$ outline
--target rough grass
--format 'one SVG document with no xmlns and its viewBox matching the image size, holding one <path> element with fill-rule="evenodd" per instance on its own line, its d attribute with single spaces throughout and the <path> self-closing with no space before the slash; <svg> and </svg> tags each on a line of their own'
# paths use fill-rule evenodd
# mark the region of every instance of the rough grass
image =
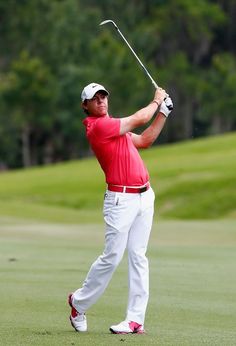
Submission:
<svg viewBox="0 0 236 346">
<path fill-rule="evenodd" d="M 141 153 L 150 172 L 151 182 L 157 196 L 156 201 L 156 217 L 178 219 L 197 219 L 236 218 L 236 133 L 184 142 L 173 145 L 154 147 Z M 101 222 L 101 208 L 105 186 L 103 174 L 98 164 L 94 158 L 50 166 L 4 173 L 0 174 L 0 215 L 25 219 L 36 219 L 44 221 L 69 223 L 94 222 Z"/>
<path fill-rule="evenodd" d="M 77 334 L 71 327 L 68 320 L 69 310 L 66 301 L 68 292 L 80 286 L 93 260 L 101 253 L 103 246 L 103 226 L 94 224 L 82 225 L 34 224 L 22 222 L 13 223 L 11 219 L 0 219 L 0 289 L 1 303 L 0 326 L 0 343 L 7 346 L 48 345 L 94 345 L 103 346 L 123 344 L 127 345 L 196 346 L 202 345 L 217 346 L 232 346 L 236 344 L 236 278 L 235 274 L 236 252 L 236 220 L 214 221 L 178 221 L 160 222 L 153 227 L 148 254 L 150 262 L 150 299 L 146 319 L 147 335 L 111 335 L 108 330 L 110 325 L 119 322 L 124 318 L 127 299 L 127 259 L 123 260 L 104 295 L 87 313 L 89 328 L 88 334 Z"/>
</svg>

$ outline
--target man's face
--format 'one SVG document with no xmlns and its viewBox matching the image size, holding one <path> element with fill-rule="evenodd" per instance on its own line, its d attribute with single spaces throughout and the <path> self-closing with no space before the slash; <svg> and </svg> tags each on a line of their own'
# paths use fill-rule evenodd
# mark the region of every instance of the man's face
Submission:
<svg viewBox="0 0 236 346">
<path fill-rule="evenodd" d="M 91 100 L 86 100 L 83 104 L 83 108 L 87 110 L 89 114 L 98 117 L 102 117 L 107 115 L 108 113 L 108 97 L 102 92 L 98 91 Z"/>
</svg>

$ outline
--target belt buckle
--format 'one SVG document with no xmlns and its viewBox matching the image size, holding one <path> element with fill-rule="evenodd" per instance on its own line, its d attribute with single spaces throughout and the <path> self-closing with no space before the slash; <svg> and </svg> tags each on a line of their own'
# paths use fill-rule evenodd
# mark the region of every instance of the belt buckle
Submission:
<svg viewBox="0 0 236 346">
<path fill-rule="evenodd" d="M 145 187 L 140 188 L 140 193 L 142 193 L 146 191 L 147 191 L 147 186 L 143 186 Z"/>
</svg>

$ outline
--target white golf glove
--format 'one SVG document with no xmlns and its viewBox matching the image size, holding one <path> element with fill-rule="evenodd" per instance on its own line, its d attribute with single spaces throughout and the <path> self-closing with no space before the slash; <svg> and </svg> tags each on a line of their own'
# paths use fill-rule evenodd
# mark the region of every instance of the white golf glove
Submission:
<svg viewBox="0 0 236 346">
<path fill-rule="evenodd" d="M 173 104 L 172 99 L 168 96 L 161 104 L 159 111 L 159 112 L 163 114 L 167 117 L 168 117 L 168 116 L 171 112 L 173 109 Z"/>
</svg>

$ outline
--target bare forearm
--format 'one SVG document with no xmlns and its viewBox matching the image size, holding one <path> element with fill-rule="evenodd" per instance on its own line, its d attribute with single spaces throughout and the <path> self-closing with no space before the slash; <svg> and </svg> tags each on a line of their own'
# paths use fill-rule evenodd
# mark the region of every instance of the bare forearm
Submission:
<svg viewBox="0 0 236 346">
<path fill-rule="evenodd" d="M 133 139 L 134 143 L 137 148 L 146 148 L 150 147 L 160 134 L 164 126 L 166 121 L 166 117 L 161 113 L 158 113 L 158 114 L 153 121 L 149 127 L 143 131 L 140 135 L 136 136 Z"/>
<path fill-rule="evenodd" d="M 133 116 L 137 121 L 137 122 L 139 125 L 143 125 L 149 122 L 152 118 L 154 114 L 157 110 L 157 103 L 153 102 L 150 103 L 150 104 L 134 113 Z"/>
<path fill-rule="evenodd" d="M 140 126 L 142 126 L 149 122 L 155 113 L 157 109 L 157 105 L 154 101 L 147 106 L 139 110 L 131 116 L 124 118 L 121 119 L 120 134 L 122 135 L 127 132 L 131 131 L 136 128 Z"/>
<path fill-rule="evenodd" d="M 150 104 L 143 108 L 139 110 L 130 116 L 123 118 L 121 118 L 120 123 L 120 134 L 122 135 L 126 133 L 131 131 L 136 128 L 144 125 L 150 121 L 154 115 L 158 108 L 162 103 L 166 95 L 166 94 L 165 90 L 161 88 L 157 88 L 155 92 L 154 98 L 153 100 Z"/>
</svg>

